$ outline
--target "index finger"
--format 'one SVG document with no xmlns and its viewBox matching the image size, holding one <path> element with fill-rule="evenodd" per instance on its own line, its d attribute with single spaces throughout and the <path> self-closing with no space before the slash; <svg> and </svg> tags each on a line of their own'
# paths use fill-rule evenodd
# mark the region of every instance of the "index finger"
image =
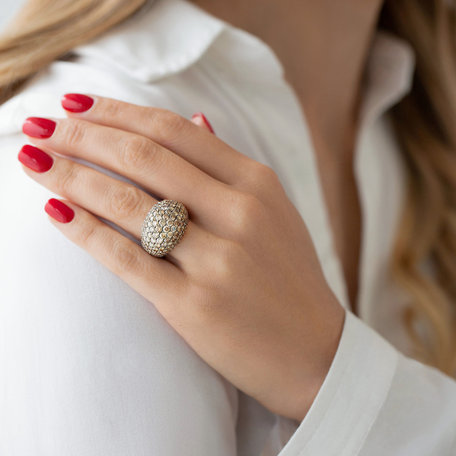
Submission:
<svg viewBox="0 0 456 456">
<path fill-rule="evenodd" d="M 65 94 L 62 99 L 62 105 L 70 117 L 77 117 L 92 122 L 139 134 L 152 140 L 169 149 L 214 178 L 229 185 L 233 185 L 242 180 L 253 160 L 231 147 L 208 131 L 199 127 L 189 120 L 167 109 L 137 105 L 110 98 L 90 94 L 90 96 L 81 94 Z"/>
</svg>

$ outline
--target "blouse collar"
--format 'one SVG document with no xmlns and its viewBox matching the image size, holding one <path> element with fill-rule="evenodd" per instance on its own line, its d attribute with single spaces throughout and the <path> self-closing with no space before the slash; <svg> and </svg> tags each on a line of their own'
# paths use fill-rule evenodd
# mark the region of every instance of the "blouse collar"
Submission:
<svg viewBox="0 0 456 456">
<path fill-rule="evenodd" d="M 103 67 L 111 71 L 116 69 L 126 76 L 148 84 L 167 76 L 181 72 L 197 61 L 211 48 L 210 56 L 219 64 L 218 59 L 222 59 L 223 70 L 239 83 L 248 84 L 251 91 L 258 90 L 263 93 L 267 84 L 269 89 L 286 84 L 283 66 L 271 47 L 255 35 L 234 26 L 208 13 L 188 0 L 156 0 L 148 3 L 129 19 L 91 42 L 74 48 L 72 52 L 83 60 L 90 60 L 90 65 Z M 374 120 L 403 97 L 411 88 L 415 64 L 413 49 L 405 40 L 379 29 L 374 37 L 368 58 L 362 106 L 362 122 Z M 37 93 L 34 98 L 27 103 L 23 96 L 12 98 L 0 107 L 0 136 L 20 130 L 24 108 L 36 105 Z M 60 113 L 56 104 L 56 116 Z M 52 109 L 47 100 L 45 105 Z"/>
<path fill-rule="evenodd" d="M 245 82 L 255 83 L 262 82 L 273 82 L 284 77 L 283 65 L 271 47 L 258 37 L 221 19 L 214 16 L 188 0 L 156 0 L 148 3 L 128 20 L 87 44 L 77 47 L 73 50 L 76 55 L 94 58 L 97 62 L 118 68 L 132 78 L 148 83 L 182 71 L 197 61 L 211 46 L 220 57 L 224 55 L 238 64 L 232 66 L 234 72 L 240 73 Z M 372 117 L 391 106 L 411 89 L 415 64 L 414 52 L 410 44 L 397 36 L 383 30 L 377 30 L 370 49 L 366 71 L 365 97 L 363 104 L 363 117 Z M 255 71 L 256 64 L 260 60 L 262 70 L 266 64 L 269 71 Z M 249 66 L 253 71 L 246 71 Z"/>
</svg>

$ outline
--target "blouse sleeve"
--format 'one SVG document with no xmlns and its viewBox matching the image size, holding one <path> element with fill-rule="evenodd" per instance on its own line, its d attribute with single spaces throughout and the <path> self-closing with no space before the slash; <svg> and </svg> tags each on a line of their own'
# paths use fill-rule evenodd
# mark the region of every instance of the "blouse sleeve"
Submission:
<svg viewBox="0 0 456 456">
<path fill-rule="evenodd" d="M 430 367 L 404 355 L 350 311 L 346 310 L 345 323 L 337 351 L 327 375 L 309 411 L 278 456 L 368 456 L 401 455 L 426 456 L 432 455 L 447 456 L 456 455 L 456 381 L 435 368 Z"/>
</svg>

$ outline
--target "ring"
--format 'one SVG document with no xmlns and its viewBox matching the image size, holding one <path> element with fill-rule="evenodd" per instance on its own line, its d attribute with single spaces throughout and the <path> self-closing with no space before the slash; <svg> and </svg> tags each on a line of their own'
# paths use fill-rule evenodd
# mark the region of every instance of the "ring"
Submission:
<svg viewBox="0 0 456 456">
<path fill-rule="evenodd" d="M 144 219 L 141 231 L 141 246 L 150 254 L 157 257 L 163 257 L 176 246 L 181 239 L 185 231 L 188 224 L 188 212 L 184 204 L 174 200 L 165 199 L 154 204 Z"/>
</svg>

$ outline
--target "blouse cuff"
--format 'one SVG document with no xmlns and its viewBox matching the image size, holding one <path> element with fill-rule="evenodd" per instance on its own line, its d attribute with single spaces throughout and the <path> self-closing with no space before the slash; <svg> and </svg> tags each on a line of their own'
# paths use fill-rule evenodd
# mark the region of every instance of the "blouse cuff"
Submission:
<svg viewBox="0 0 456 456">
<path fill-rule="evenodd" d="M 278 456 L 303 456 L 320 454 L 323 447 L 325 456 L 354 456 L 358 454 L 387 397 L 398 362 L 399 352 L 385 339 L 346 308 L 345 320 L 338 348 L 326 377 L 307 414 L 280 452 Z"/>
</svg>

